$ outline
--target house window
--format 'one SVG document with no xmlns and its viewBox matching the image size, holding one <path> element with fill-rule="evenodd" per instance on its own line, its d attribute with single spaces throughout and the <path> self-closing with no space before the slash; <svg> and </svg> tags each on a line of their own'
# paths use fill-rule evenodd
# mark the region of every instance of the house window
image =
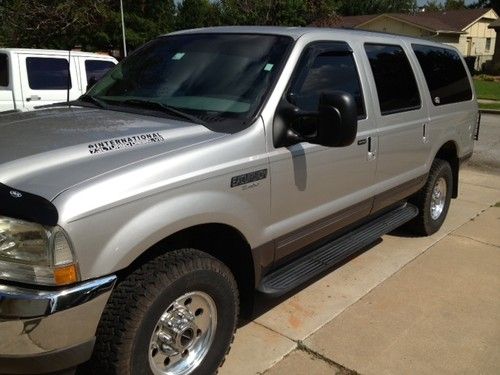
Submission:
<svg viewBox="0 0 500 375">
<path fill-rule="evenodd" d="M 485 51 L 489 51 L 491 47 L 491 38 L 486 38 Z"/>
</svg>

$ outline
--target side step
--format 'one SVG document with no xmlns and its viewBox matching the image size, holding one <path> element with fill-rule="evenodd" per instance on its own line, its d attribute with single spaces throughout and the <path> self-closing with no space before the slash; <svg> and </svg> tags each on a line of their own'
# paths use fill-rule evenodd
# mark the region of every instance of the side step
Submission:
<svg viewBox="0 0 500 375">
<path fill-rule="evenodd" d="M 323 272 L 372 243 L 383 235 L 397 228 L 418 215 L 418 208 L 410 204 L 405 204 L 369 222 L 322 246 L 286 265 L 275 270 L 263 278 L 257 289 L 261 292 L 270 295 L 276 296 L 284 294 Z"/>
</svg>

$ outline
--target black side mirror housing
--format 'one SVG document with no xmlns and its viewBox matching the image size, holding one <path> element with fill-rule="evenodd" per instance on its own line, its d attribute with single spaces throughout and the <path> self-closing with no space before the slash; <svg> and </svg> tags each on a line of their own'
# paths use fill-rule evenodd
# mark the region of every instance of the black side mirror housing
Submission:
<svg viewBox="0 0 500 375">
<path fill-rule="evenodd" d="M 275 147 L 285 147 L 302 142 L 307 142 L 322 145 L 328 147 L 343 147 L 351 145 L 355 140 L 357 133 L 357 108 L 355 100 L 351 94 L 341 91 L 333 91 L 321 94 L 317 112 L 310 112 L 302 111 L 284 98 L 280 104 L 274 123 L 274 143 Z"/>
<path fill-rule="evenodd" d="M 318 112 L 317 139 L 317 143 L 329 147 L 345 147 L 351 145 L 356 138 L 358 121 L 357 106 L 355 100 L 351 94 L 339 91 L 333 91 L 335 92 L 323 93 L 320 97 Z"/>
</svg>

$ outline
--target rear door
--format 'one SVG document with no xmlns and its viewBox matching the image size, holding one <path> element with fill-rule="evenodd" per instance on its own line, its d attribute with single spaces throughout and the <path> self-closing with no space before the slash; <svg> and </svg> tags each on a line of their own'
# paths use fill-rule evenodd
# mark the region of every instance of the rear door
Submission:
<svg viewBox="0 0 500 375">
<path fill-rule="evenodd" d="M 112 60 L 107 60 L 92 58 L 80 57 L 80 71 L 82 72 L 83 90 L 85 92 L 87 91 L 111 69 L 116 65 Z"/>
<path fill-rule="evenodd" d="M 80 91 L 78 87 L 76 68 L 73 62 L 69 68 L 67 56 L 23 54 L 19 56 L 21 71 L 21 80 L 24 104 L 25 108 L 31 110 L 38 106 L 67 101 L 69 92 L 69 99 L 74 100 L 80 95 Z"/>
<path fill-rule="evenodd" d="M 12 85 L 10 62 L 9 56 L 5 53 L 0 52 L 0 112 L 8 111 L 15 109 L 13 92 Z"/>
<path fill-rule="evenodd" d="M 429 120 L 427 108 L 421 94 L 424 83 L 415 76 L 413 63 L 406 48 L 403 44 L 381 42 L 376 39 L 372 42 L 366 42 L 364 46 L 370 78 L 372 82 L 372 96 L 376 105 L 375 111 L 378 133 L 378 161 L 375 179 L 376 188 L 373 212 L 398 201 L 417 190 L 425 179 L 425 175 L 428 169 L 426 165 L 430 151 L 430 144 L 428 134 L 428 124 Z"/>
</svg>

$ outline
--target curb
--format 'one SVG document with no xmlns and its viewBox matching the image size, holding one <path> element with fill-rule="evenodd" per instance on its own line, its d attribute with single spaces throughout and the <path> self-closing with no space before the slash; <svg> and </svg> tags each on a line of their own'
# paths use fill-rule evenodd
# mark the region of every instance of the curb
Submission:
<svg viewBox="0 0 500 375">
<path fill-rule="evenodd" d="M 479 109 L 479 113 L 480 112 L 483 114 L 500 114 L 500 110 L 490 109 Z"/>
</svg>

